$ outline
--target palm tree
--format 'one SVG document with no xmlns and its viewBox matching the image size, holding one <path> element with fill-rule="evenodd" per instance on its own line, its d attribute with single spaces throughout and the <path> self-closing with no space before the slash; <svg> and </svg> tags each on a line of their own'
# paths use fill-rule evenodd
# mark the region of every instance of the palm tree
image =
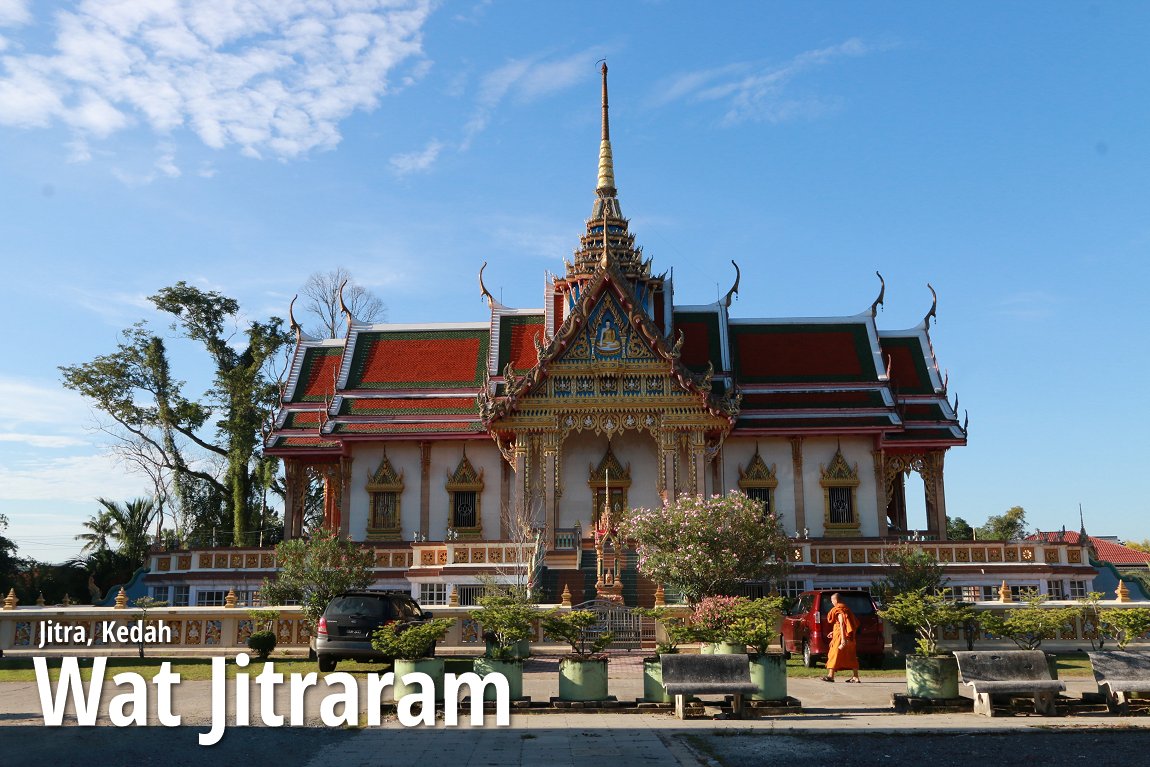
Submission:
<svg viewBox="0 0 1150 767">
<path fill-rule="evenodd" d="M 85 542 L 81 550 L 81 554 L 102 552 L 110 549 L 109 542 L 115 535 L 116 529 L 114 521 L 105 511 L 92 516 L 89 520 L 84 522 L 82 526 L 88 530 L 74 538 Z"/>
<path fill-rule="evenodd" d="M 103 508 L 101 514 L 109 516 L 114 528 L 113 538 L 118 542 L 117 550 L 137 567 L 144 563 L 149 544 L 149 529 L 158 512 L 155 498 L 137 498 L 122 504 L 99 497 L 97 501 Z"/>
</svg>

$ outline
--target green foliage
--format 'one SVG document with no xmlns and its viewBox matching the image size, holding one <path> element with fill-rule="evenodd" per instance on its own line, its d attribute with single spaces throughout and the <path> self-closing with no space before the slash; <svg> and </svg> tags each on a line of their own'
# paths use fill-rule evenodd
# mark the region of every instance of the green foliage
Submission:
<svg viewBox="0 0 1150 767">
<path fill-rule="evenodd" d="M 871 589 L 873 595 L 882 603 L 889 603 L 900 594 L 936 593 L 944 587 L 947 580 L 943 573 L 943 569 L 933 554 L 913 545 L 903 543 L 883 551 L 882 579 L 873 583 Z M 891 621 L 895 626 L 903 630 L 912 630 L 912 626 L 901 626 L 895 621 Z"/>
<path fill-rule="evenodd" d="M 8 590 L 16 585 L 17 575 L 20 570 L 21 561 L 16 557 L 17 545 L 3 534 L 7 530 L 9 523 L 8 518 L 0 513 L 0 586 L 3 590 L 3 596 L 7 594 Z"/>
<path fill-rule="evenodd" d="M 127 460 L 143 467 L 158 483 L 169 476 L 184 515 L 195 511 L 194 526 L 212 528 L 224 503 L 232 533 L 228 542 L 239 546 L 249 543 L 261 483 L 266 487 L 268 472 L 259 467 L 261 430 L 277 404 L 277 385 L 267 366 L 290 339 L 278 318 L 246 324 L 246 343 L 237 343 L 229 329 L 241 312 L 236 300 L 180 282 L 157 293 L 149 299 L 158 309 L 175 317 L 173 328 L 181 336 L 199 343 L 206 350 L 214 369 L 214 385 L 199 401 L 185 396 L 182 382 L 172 377 L 166 341 L 141 322 L 126 330 L 116 351 L 85 363 L 61 367 L 64 385 L 90 399 L 95 407 L 116 422 L 122 439 L 117 449 Z M 224 465 L 222 478 L 208 466 Z M 204 508 L 199 503 L 212 498 L 217 506 Z"/>
<path fill-rule="evenodd" d="M 136 617 L 146 623 L 148 622 L 147 614 L 150 609 L 167 606 L 168 602 L 161 600 L 157 600 L 148 596 L 144 596 L 134 600 L 132 604 L 141 611 Z M 138 653 L 140 658 L 145 657 L 145 643 L 143 639 L 143 634 L 141 631 L 141 637 L 138 646 Z"/>
<path fill-rule="evenodd" d="M 1145 636 L 1150 630 L 1150 608 L 1131 608 L 1125 609 L 1111 608 L 1100 611 L 1100 619 L 1106 634 L 1116 642 L 1121 650 L 1125 650 L 1127 645 L 1131 642 Z"/>
<path fill-rule="evenodd" d="M 523 592 L 511 591 L 485 595 L 478 600 L 482 610 L 472 612 L 470 616 L 481 624 L 484 634 L 491 637 L 492 645 L 489 651 L 490 657 L 501 660 L 511 660 L 514 656 L 515 646 L 521 641 L 531 639 L 534 633 L 533 624 L 540 612 L 533 602 Z"/>
<path fill-rule="evenodd" d="M 385 655 L 394 658 L 406 660 L 417 660 L 429 656 L 436 642 L 444 637 L 455 621 L 449 618 L 440 618 L 416 624 L 406 624 L 390 623 L 376 630 L 372 639 L 372 646 Z"/>
<path fill-rule="evenodd" d="M 738 643 L 753 647 L 755 652 L 761 655 L 766 653 L 771 643 L 779 638 L 780 622 L 783 614 L 781 598 L 769 597 L 747 601 L 737 604 L 734 608 L 728 630 L 728 637 Z"/>
<path fill-rule="evenodd" d="M 253 622 L 255 631 L 273 630 L 278 619 L 280 614 L 279 610 L 270 609 L 252 609 L 247 612 Z"/>
<path fill-rule="evenodd" d="M 1019 540 L 1025 538 L 1028 528 L 1024 509 L 1020 506 L 1014 506 L 1002 514 L 989 517 L 986 523 L 978 528 L 977 533 L 978 540 L 998 540 L 1002 541 Z"/>
<path fill-rule="evenodd" d="M 654 608 L 636 608 L 632 611 L 638 615 L 658 621 L 663 629 L 664 639 L 656 643 L 656 654 L 670 654 L 677 653 L 679 645 L 699 640 L 687 616 L 679 614 L 674 609 L 665 607 Z"/>
<path fill-rule="evenodd" d="M 1126 541 L 1122 544 L 1129 548 L 1146 553 L 1150 553 L 1150 538 L 1145 538 L 1140 541 Z"/>
<path fill-rule="evenodd" d="M 680 593 L 692 604 L 704 597 L 732 592 L 743 581 L 779 581 L 785 577 L 789 542 L 774 514 L 764 515 L 762 505 L 737 490 L 724 495 L 710 497 L 683 495 L 657 509 L 633 509 L 618 526 L 622 536 L 634 542 L 639 558 L 638 568 L 647 577 Z"/>
<path fill-rule="evenodd" d="M 950 540 L 971 540 L 974 536 L 974 529 L 966 520 L 961 517 L 952 518 L 947 516 L 947 538 Z"/>
<path fill-rule="evenodd" d="M 290 601 L 297 601 L 301 606 L 307 625 L 313 631 L 328 602 L 339 593 L 367 588 L 373 581 L 374 556 L 371 551 L 357 544 L 339 537 L 337 533 L 327 529 L 319 529 L 308 539 L 296 539 L 282 542 L 276 546 L 276 561 L 280 569 L 275 580 L 264 579 L 260 592 L 263 603 L 269 605 L 285 604 Z"/>
<path fill-rule="evenodd" d="M 924 589 L 916 592 L 903 592 L 893 597 L 884 609 L 879 610 L 879 616 L 893 624 L 915 632 L 918 654 L 928 656 L 936 655 L 938 650 L 939 631 L 946 626 L 960 626 L 975 615 L 972 605 L 948 601 L 945 594 L 932 593 Z"/>
<path fill-rule="evenodd" d="M 1103 596 L 1103 592 L 1091 592 L 1086 596 L 1078 601 L 1078 617 L 1081 623 L 1083 636 L 1090 641 L 1092 650 L 1099 650 L 1103 648 L 1106 636 L 1105 629 L 1101 616 L 1100 602 Z"/>
<path fill-rule="evenodd" d="M 1009 608 L 1002 614 L 986 611 L 979 614 L 981 626 L 992 635 L 1012 639 L 1020 649 L 1032 650 L 1039 648 L 1043 640 L 1056 638 L 1060 632 L 1078 616 L 1079 610 L 1073 607 L 1061 608 L 1047 608 L 1042 605 L 1047 599 L 1046 595 L 1037 594 L 1031 596 L 1025 607 Z"/>
<path fill-rule="evenodd" d="M 116 542 L 115 550 L 125 558 L 133 570 L 144 565 L 150 541 L 150 529 L 158 513 L 158 507 L 154 498 L 137 498 L 122 504 L 103 498 L 98 498 L 97 502 L 102 507 L 96 516 L 84 524 L 91 532 L 75 536 L 88 542 L 82 550 L 91 549 L 95 552 L 108 550 L 109 539 Z"/>
<path fill-rule="evenodd" d="M 706 642 L 737 642 L 731 633 L 731 626 L 738 608 L 749 601 L 745 596 L 711 596 L 701 600 L 693 606 L 690 621 L 693 633 L 697 641 Z"/>
<path fill-rule="evenodd" d="M 266 660 L 275 648 L 277 643 L 277 637 L 275 632 L 268 629 L 264 629 L 252 633 L 247 640 L 247 645 L 252 651 L 256 653 L 258 658 L 262 660 Z"/>
<path fill-rule="evenodd" d="M 549 637 L 567 642 L 571 646 L 573 655 L 587 656 L 599 653 L 608 647 L 613 640 L 613 634 L 609 632 L 600 632 L 593 629 L 598 619 L 594 612 L 585 610 L 564 610 L 556 609 L 543 614 L 542 623 L 544 633 Z"/>
</svg>

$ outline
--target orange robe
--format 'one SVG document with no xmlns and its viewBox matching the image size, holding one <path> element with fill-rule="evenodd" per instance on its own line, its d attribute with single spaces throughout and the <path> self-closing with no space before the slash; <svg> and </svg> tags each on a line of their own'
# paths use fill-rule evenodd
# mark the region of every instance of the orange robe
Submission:
<svg viewBox="0 0 1150 767">
<path fill-rule="evenodd" d="M 832 630 L 825 667 L 829 670 L 859 669 L 859 664 L 856 652 L 855 634 L 858 621 L 851 610 L 842 603 L 834 607 L 827 616 L 827 620 Z"/>
</svg>

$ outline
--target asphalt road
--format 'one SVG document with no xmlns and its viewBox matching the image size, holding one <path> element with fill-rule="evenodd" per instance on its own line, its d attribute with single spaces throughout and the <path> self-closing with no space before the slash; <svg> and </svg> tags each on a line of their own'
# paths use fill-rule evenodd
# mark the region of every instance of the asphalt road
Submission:
<svg viewBox="0 0 1150 767">
<path fill-rule="evenodd" d="M 1020 731 L 1001 733 L 974 732 L 937 734 L 916 733 L 898 734 L 876 734 L 815 732 L 799 735 L 719 733 L 683 735 L 702 761 L 725 767 L 757 767 L 761 765 L 804 765 L 808 767 L 867 767 L 899 765 L 962 764 L 980 765 L 1043 766 L 1090 764 L 1145 765 L 1150 744 L 1150 732 L 1115 728 L 1086 731 Z"/>
</svg>

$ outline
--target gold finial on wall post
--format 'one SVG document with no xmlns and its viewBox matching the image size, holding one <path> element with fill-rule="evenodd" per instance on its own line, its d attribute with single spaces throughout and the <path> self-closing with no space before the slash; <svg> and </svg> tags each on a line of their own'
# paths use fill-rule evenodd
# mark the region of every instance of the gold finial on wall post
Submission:
<svg viewBox="0 0 1150 767">
<path fill-rule="evenodd" d="M 1003 581 L 999 591 L 1000 602 L 1006 603 L 1013 602 L 1011 592 L 1005 580 Z"/>
<path fill-rule="evenodd" d="M 126 609 L 128 601 L 128 598 L 124 587 L 121 587 L 115 599 L 114 609 Z"/>
</svg>

